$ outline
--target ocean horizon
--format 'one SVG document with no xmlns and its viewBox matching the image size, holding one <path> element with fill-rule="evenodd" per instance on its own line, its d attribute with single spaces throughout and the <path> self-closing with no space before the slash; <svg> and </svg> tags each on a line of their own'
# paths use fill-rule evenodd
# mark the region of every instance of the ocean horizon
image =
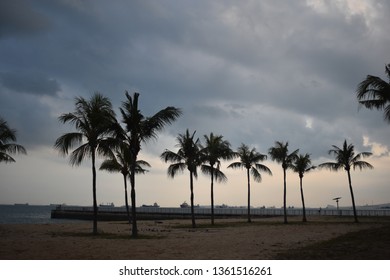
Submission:
<svg viewBox="0 0 390 280">
<path fill-rule="evenodd" d="M 65 223 L 80 222 L 77 220 L 51 219 L 51 210 L 55 209 L 56 205 L 40 205 L 18 204 L 0 204 L 0 224 L 48 224 Z"/>
</svg>

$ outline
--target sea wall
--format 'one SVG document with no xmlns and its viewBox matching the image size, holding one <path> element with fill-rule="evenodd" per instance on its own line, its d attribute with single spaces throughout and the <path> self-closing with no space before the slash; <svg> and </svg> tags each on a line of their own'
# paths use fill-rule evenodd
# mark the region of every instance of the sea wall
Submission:
<svg viewBox="0 0 390 280">
<path fill-rule="evenodd" d="M 191 214 L 191 208 L 179 208 L 157 207 L 137 207 L 137 219 L 142 220 L 187 219 Z M 63 206 L 59 206 L 51 212 L 51 218 L 66 219 L 76 219 L 91 220 L 93 217 L 93 207 Z M 107 221 L 114 220 L 128 220 L 125 207 L 99 207 L 98 212 L 98 219 Z M 315 215 L 328 216 L 353 216 L 353 209 L 320 209 L 306 209 L 306 215 L 311 216 Z M 227 208 L 214 208 L 214 214 L 216 218 L 241 217 L 247 216 L 247 208 Z M 260 216 L 281 216 L 285 214 L 282 208 L 251 208 L 251 214 L 253 217 Z M 362 210 L 357 210 L 358 216 L 390 216 L 390 209 Z M 211 214 L 211 208 L 195 207 L 194 211 L 197 219 L 204 218 L 209 218 Z M 292 208 L 288 208 L 286 213 L 290 216 L 300 216 L 304 213 L 302 209 Z"/>
</svg>

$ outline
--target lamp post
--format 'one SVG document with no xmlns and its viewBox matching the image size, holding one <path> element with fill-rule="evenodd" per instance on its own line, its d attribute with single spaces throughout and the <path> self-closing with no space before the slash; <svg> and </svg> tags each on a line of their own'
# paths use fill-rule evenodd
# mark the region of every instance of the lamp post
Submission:
<svg viewBox="0 0 390 280">
<path fill-rule="evenodd" d="M 337 197 L 332 199 L 335 200 L 337 205 L 337 211 L 340 215 L 339 210 L 339 201 L 341 198 L 342 197 Z"/>
</svg>

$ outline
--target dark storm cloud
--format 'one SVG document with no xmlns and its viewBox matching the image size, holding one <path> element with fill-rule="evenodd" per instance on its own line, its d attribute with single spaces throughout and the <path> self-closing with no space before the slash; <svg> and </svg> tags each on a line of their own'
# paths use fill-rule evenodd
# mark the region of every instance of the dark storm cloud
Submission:
<svg viewBox="0 0 390 280">
<path fill-rule="evenodd" d="M 44 95 L 55 96 L 61 89 L 59 84 L 56 80 L 45 77 L 40 75 L 36 73 L 16 73 L 6 72 L 4 73 L 0 73 L 0 81 L 3 86 L 8 89 L 20 93 L 26 93 L 36 95 Z"/>
<path fill-rule="evenodd" d="M 381 118 L 377 121 L 378 114 L 357 113 L 357 104 L 354 94 L 357 84 L 368 74 L 381 73 L 388 57 L 384 47 L 389 41 L 384 31 L 389 22 L 384 12 L 389 4 L 383 2 L 373 17 L 371 12 L 346 14 L 350 11 L 336 5 L 325 5 L 326 11 L 322 12 L 308 6 L 306 1 L 239 1 L 118 1 L 114 4 L 103 1 L 41 1 L 31 2 L 17 1 L 21 8 L 11 22 L 8 18 L 7 30 L 29 32 L 35 35 L 21 38 L 17 41 L 3 40 L 4 44 L 0 45 L 0 81 L 5 91 L 27 93 L 54 98 L 53 102 L 68 102 L 63 106 L 71 110 L 74 95 L 89 96 L 95 89 L 110 97 L 116 109 L 124 98 L 124 90 L 141 92 L 140 101 L 145 114 L 149 115 L 164 107 L 171 105 L 182 108 L 184 114 L 173 127 L 168 130 L 171 134 L 183 133 L 186 128 L 199 131 L 200 135 L 214 131 L 223 135 L 237 146 L 242 142 L 257 143 L 261 146 L 272 145 L 275 140 L 290 141 L 292 146 L 308 146 L 308 152 L 317 153 L 347 136 L 362 144 L 362 134 L 369 134 L 383 144 L 386 136 L 380 131 L 387 127 Z M 38 106 L 47 108 L 36 113 L 46 112 L 53 121 L 58 113 L 51 103 L 40 102 Z M 31 22 L 31 31 L 26 26 L 26 22 Z M 44 26 L 50 21 L 50 29 Z M 13 95 L 15 99 L 25 97 Z"/>
<path fill-rule="evenodd" d="M 48 28 L 48 22 L 45 16 L 34 9 L 30 1 L 18 0 L 2 0 L 0 3 L 0 39 L 4 37 L 9 37 L 23 35 L 31 35 L 35 33 L 40 32 Z"/>
</svg>

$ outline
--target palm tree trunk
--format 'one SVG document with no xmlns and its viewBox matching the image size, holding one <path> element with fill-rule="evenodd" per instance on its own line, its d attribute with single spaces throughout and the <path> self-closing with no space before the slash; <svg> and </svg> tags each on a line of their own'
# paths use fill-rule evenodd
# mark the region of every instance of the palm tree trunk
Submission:
<svg viewBox="0 0 390 280">
<path fill-rule="evenodd" d="M 212 169 L 211 174 L 211 224 L 214 225 L 214 190 L 213 188 L 214 184 L 213 180 L 214 182 L 214 170 L 212 165 L 211 167 L 211 171 Z"/>
<path fill-rule="evenodd" d="M 288 223 L 287 219 L 287 215 L 286 200 L 286 170 L 287 169 L 283 168 L 284 178 L 284 196 L 283 200 L 284 210 L 284 223 L 286 224 Z"/>
<path fill-rule="evenodd" d="M 129 223 L 130 226 L 131 224 L 130 213 L 128 201 L 127 183 L 127 177 L 124 173 L 123 176 L 124 180 L 125 196 L 125 202 L 127 215 Z"/>
<path fill-rule="evenodd" d="M 136 238 L 138 235 L 137 225 L 136 214 L 136 202 L 135 183 L 135 164 L 132 164 L 131 169 L 130 175 L 131 191 L 131 197 L 132 219 L 132 237 Z"/>
<path fill-rule="evenodd" d="M 356 209 L 354 197 L 352 185 L 351 181 L 350 170 L 347 170 L 348 177 L 349 183 L 349 185 L 351 196 L 353 208 L 354 218 L 355 223 L 358 223 L 358 219 Z"/>
<path fill-rule="evenodd" d="M 98 234 L 97 227 L 97 218 L 98 210 L 97 203 L 96 184 L 96 176 L 95 157 L 95 148 L 92 148 L 92 156 L 91 154 L 92 160 L 92 170 L 93 182 L 92 186 L 93 190 L 93 234 L 96 235 Z"/>
<path fill-rule="evenodd" d="M 306 222 L 307 221 L 306 216 L 305 207 L 304 196 L 303 191 L 302 180 L 303 182 L 301 175 L 300 177 L 300 186 L 301 196 L 303 211 L 303 222 Z"/>
<path fill-rule="evenodd" d="M 248 219 L 248 223 L 251 223 L 250 210 L 250 176 L 249 169 L 247 169 L 247 173 L 248 187 L 248 206 L 247 213 Z"/>
<path fill-rule="evenodd" d="M 194 205 L 194 200 L 193 183 L 193 173 L 194 172 L 190 171 L 190 195 L 191 209 L 192 225 L 193 228 L 197 227 L 196 226 L 195 222 Z"/>
</svg>

